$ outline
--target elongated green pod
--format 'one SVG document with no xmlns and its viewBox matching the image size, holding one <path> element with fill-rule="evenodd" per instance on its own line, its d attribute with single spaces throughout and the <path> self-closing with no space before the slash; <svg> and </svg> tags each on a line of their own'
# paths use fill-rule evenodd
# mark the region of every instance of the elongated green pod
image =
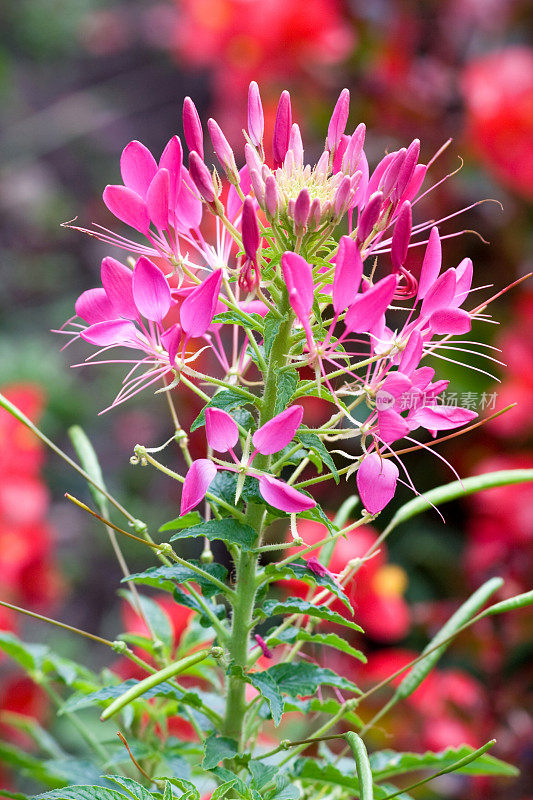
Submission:
<svg viewBox="0 0 533 800">
<path fill-rule="evenodd" d="M 414 498 L 400 508 L 395 514 L 384 532 L 387 535 L 400 524 L 434 506 L 474 493 L 496 487 L 533 481 L 533 469 L 517 469 L 492 472 L 466 478 L 460 481 L 454 481 L 426 492 Z"/>
<path fill-rule="evenodd" d="M 462 604 L 433 638 L 421 654 L 429 650 L 433 651 L 414 665 L 399 685 L 392 699 L 393 702 L 406 698 L 414 692 L 430 672 L 449 644 L 446 640 L 450 638 L 454 633 L 471 619 L 487 601 L 492 594 L 503 585 L 503 579 L 496 577 L 491 579 L 478 588 L 470 598 Z M 442 647 L 437 647 L 442 640 Z"/>
<path fill-rule="evenodd" d="M 480 616 L 485 617 L 516 610 L 529 606 L 533 604 L 533 590 L 510 598 L 495 604 L 487 608 Z"/>
<path fill-rule="evenodd" d="M 348 744 L 353 754 L 356 766 L 357 775 L 359 783 L 359 796 L 360 800 L 373 800 L 373 784 L 371 768 L 366 748 L 362 739 L 354 732 L 347 732 L 344 737 Z"/>
<path fill-rule="evenodd" d="M 142 696 L 149 690 L 163 682 L 186 670 L 205 659 L 211 654 L 216 655 L 213 648 L 201 650 L 195 653 L 169 665 L 139 682 L 113 701 L 104 711 L 101 716 L 102 721 L 107 720 L 131 702 Z"/>
</svg>

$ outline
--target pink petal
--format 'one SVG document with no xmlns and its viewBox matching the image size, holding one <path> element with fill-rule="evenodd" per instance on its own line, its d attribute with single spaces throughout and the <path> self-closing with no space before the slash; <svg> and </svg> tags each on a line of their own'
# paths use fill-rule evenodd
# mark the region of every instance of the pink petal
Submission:
<svg viewBox="0 0 533 800">
<path fill-rule="evenodd" d="M 141 315 L 150 320 L 161 323 L 171 307 L 171 295 L 168 283 L 162 272 L 148 258 L 142 256 L 136 263 L 133 273 L 132 289 L 136 306 Z"/>
<path fill-rule="evenodd" d="M 131 141 L 124 149 L 121 154 L 120 165 L 121 174 L 124 184 L 143 198 L 145 198 L 148 187 L 157 170 L 157 164 L 154 158 L 148 149 L 140 141 Z"/>
<path fill-rule="evenodd" d="M 273 149 L 274 163 L 275 167 L 281 167 L 288 149 L 292 122 L 291 104 L 289 92 L 285 90 L 282 93 L 278 104 L 274 128 L 273 141 Z"/>
<path fill-rule="evenodd" d="M 379 436 L 385 443 L 390 444 L 404 437 L 410 431 L 410 427 L 407 421 L 395 410 L 390 409 L 378 412 L 378 420 Z"/>
<path fill-rule="evenodd" d="M 331 152 L 335 151 L 345 131 L 349 113 L 350 95 L 349 90 L 345 88 L 341 92 L 334 109 L 329 123 L 326 143 L 329 151 Z"/>
<path fill-rule="evenodd" d="M 101 288 L 87 290 L 80 295 L 76 301 L 75 306 L 76 315 L 90 324 L 107 321 L 116 317 L 117 313 L 105 290 Z"/>
<path fill-rule="evenodd" d="M 95 323 L 80 333 L 81 338 L 92 344 L 102 347 L 107 346 L 122 346 L 139 347 L 139 342 L 137 336 L 137 331 L 132 321 L 121 320 L 111 320 Z"/>
<path fill-rule="evenodd" d="M 416 369 L 423 355 L 423 342 L 421 334 L 416 330 L 411 333 L 406 347 L 402 354 L 398 368 L 403 374 L 410 375 Z"/>
<path fill-rule="evenodd" d="M 303 407 L 299 405 L 294 405 L 277 415 L 272 419 L 260 427 L 254 434 L 252 438 L 253 445 L 258 451 L 264 455 L 269 455 L 280 451 L 291 442 L 303 418 Z"/>
<path fill-rule="evenodd" d="M 390 501 L 394 495 L 399 474 L 398 467 L 389 459 L 383 459 L 376 453 L 371 453 L 364 458 L 357 472 L 356 481 L 361 500 L 366 510 L 371 514 L 378 514 Z"/>
<path fill-rule="evenodd" d="M 310 498 L 287 484 L 268 475 L 262 475 L 259 479 L 259 489 L 261 494 L 265 501 L 274 507 L 289 513 L 296 513 L 308 510 L 316 506 L 316 502 Z"/>
<path fill-rule="evenodd" d="M 456 282 L 456 277 L 454 269 L 450 268 L 438 278 L 434 284 L 429 289 L 423 301 L 420 314 L 421 316 L 426 317 L 430 316 L 436 310 L 447 307 L 452 303 L 455 294 Z"/>
<path fill-rule="evenodd" d="M 128 187 L 119 185 L 109 185 L 104 189 L 103 198 L 105 204 L 109 210 L 115 217 L 136 230 L 144 234 L 149 232 L 150 221 L 146 205 L 142 197 L 137 193 Z"/>
<path fill-rule="evenodd" d="M 471 288 L 473 273 L 473 265 L 470 258 L 463 259 L 455 270 L 456 276 L 456 288 L 453 303 L 454 306 L 460 306 L 465 300 Z"/>
<path fill-rule="evenodd" d="M 170 188 L 170 175 L 167 169 L 159 169 L 156 173 L 148 189 L 146 199 L 148 212 L 153 223 L 158 230 L 166 230 L 169 226 Z"/>
<path fill-rule="evenodd" d="M 239 431 L 237 425 L 231 416 L 226 412 L 220 409 L 214 408 L 207 408 L 205 412 L 205 417 L 206 437 L 209 444 L 215 452 L 226 452 L 235 446 L 239 438 Z"/>
<path fill-rule="evenodd" d="M 201 223 L 203 211 L 202 203 L 197 194 L 196 190 L 187 170 L 183 167 L 181 171 L 181 182 L 178 187 L 177 192 L 177 196 L 175 209 L 177 218 L 178 227 L 185 232 L 196 229 Z"/>
<path fill-rule="evenodd" d="M 425 389 L 433 378 L 435 374 L 435 370 L 428 366 L 417 368 L 412 374 L 411 379 L 413 387 L 421 390 Z"/>
<path fill-rule="evenodd" d="M 348 331 L 360 333 L 369 332 L 377 325 L 385 313 L 393 297 L 396 288 L 397 280 L 396 275 L 392 274 L 382 279 L 364 293 L 358 296 L 347 312 L 344 322 Z"/>
<path fill-rule="evenodd" d="M 251 261 L 255 262 L 260 242 L 260 237 L 258 221 L 254 201 L 250 196 L 245 198 L 242 209 L 242 220 L 241 224 L 243 247 L 246 255 Z"/>
<path fill-rule="evenodd" d="M 198 459 L 192 463 L 186 475 L 182 490 L 180 516 L 186 514 L 196 506 L 205 496 L 216 474 L 217 470 L 216 466 L 208 459 Z"/>
<path fill-rule="evenodd" d="M 442 262 L 442 248 L 438 228 L 433 226 L 430 233 L 421 269 L 419 282 L 417 299 L 419 300 L 424 298 L 429 290 L 434 284 L 440 273 Z"/>
<path fill-rule="evenodd" d="M 282 257 L 282 264 L 283 274 L 289 293 L 291 305 L 302 324 L 309 322 L 309 317 L 311 313 L 314 298 L 312 268 L 300 255 L 292 252 L 285 252 Z"/>
<path fill-rule="evenodd" d="M 183 107 L 183 124 L 185 140 L 190 151 L 196 151 L 202 159 L 204 157 L 203 138 L 203 134 L 202 127 L 199 115 L 195 105 L 191 98 L 187 96 L 184 100 Z"/>
<path fill-rule="evenodd" d="M 463 425 L 473 420 L 478 416 L 476 412 L 459 407 L 439 405 L 425 405 L 416 410 L 409 418 L 412 431 L 416 426 L 421 426 L 429 430 L 436 431 L 452 429 Z"/>
<path fill-rule="evenodd" d="M 215 189 L 213 181 L 213 177 L 202 159 L 196 151 L 191 151 L 189 158 L 189 173 L 194 185 L 204 200 L 208 203 L 212 203 L 215 199 Z"/>
<path fill-rule="evenodd" d="M 391 249 L 391 258 L 394 269 L 397 273 L 406 261 L 412 229 L 412 209 L 409 201 L 405 201 L 401 207 L 397 217 L 392 238 Z"/>
<path fill-rule="evenodd" d="M 376 394 L 376 407 L 378 411 L 382 411 L 394 408 L 398 405 L 402 395 L 408 392 L 411 388 L 411 382 L 410 378 L 400 372 L 394 372 L 389 374 Z"/>
<path fill-rule="evenodd" d="M 363 269 L 363 265 L 360 253 L 356 243 L 351 237 L 343 236 L 340 240 L 336 260 L 332 296 L 334 312 L 336 316 L 340 314 L 355 301 L 359 288 Z"/>
<path fill-rule="evenodd" d="M 429 317 L 429 323 L 431 330 L 434 334 L 456 334 L 458 335 L 466 333 L 471 330 L 471 318 L 468 312 L 459 308 L 444 308 L 436 311 Z"/>
<path fill-rule="evenodd" d="M 176 357 L 178 353 L 180 344 L 182 337 L 182 330 L 179 324 L 174 324 L 165 331 L 161 336 L 161 342 L 167 351 L 170 365 L 174 367 Z"/>
<path fill-rule="evenodd" d="M 205 335 L 216 312 L 222 277 L 222 270 L 218 269 L 210 274 L 206 279 L 187 296 L 180 308 L 180 322 L 183 329 L 189 337 L 194 338 Z"/>
<path fill-rule="evenodd" d="M 115 310 L 115 316 L 125 317 L 127 319 L 136 319 L 139 315 L 133 298 L 132 287 L 133 274 L 131 269 L 127 267 L 112 257 L 107 257 L 102 260 L 101 269 L 101 277 L 103 286 L 107 295 Z"/>
<path fill-rule="evenodd" d="M 417 164 L 414 170 L 413 175 L 403 195 L 402 199 L 412 201 L 414 197 L 418 194 L 418 192 L 421 187 L 427 172 L 427 166 L 423 164 Z"/>
</svg>

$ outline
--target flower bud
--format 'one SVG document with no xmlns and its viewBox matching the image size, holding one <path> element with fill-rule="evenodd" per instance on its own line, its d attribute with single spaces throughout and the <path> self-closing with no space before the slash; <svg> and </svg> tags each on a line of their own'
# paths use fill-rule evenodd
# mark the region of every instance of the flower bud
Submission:
<svg viewBox="0 0 533 800">
<path fill-rule="evenodd" d="M 300 129 L 296 122 L 292 125 L 289 143 L 289 149 L 293 154 L 296 166 L 302 167 L 304 154 L 303 145 Z"/>
<path fill-rule="evenodd" d="M 335 214 L 337 217 L 341 217 L 347 209 L 351 195 L 351 179 L 347 176 L 345 176 L 340 183 L 335 194 L 334 205 Z"/>
<path fill-rule="evenodd" d="M 394 158 L 390 162 L 382 177 L 379 187 L 385 197 L 389 196 L 395 186 L 401 168 L 405 159 L 407 149 L 403 148 L 396 153 Z"/>
<path fill-rule="evenodd" d="M 278 104 L 274 128 L 273 141 L 273 154 L 275 167 L 282 167 L 288 148 L 292 122 L 292 116 L 290 96 L 288 91 L 283 91 Z"/>
<path fill-rule="evenodd" d="M 415 139 L 408 148 L 403 162 L 399 171 L 395 186 L 392 193 L 392 198 L 394 202 L 400 201 L 412 177 L 417 164 L 420 151 L 420 140 Z"/>
<path fill-rule="evenodd" d="M 200 118 L 198 112 L 194 103 L 190 97 L 186 97 L 183 106 L 183 123 L 185 140 L 190 151 L 196 151 L 202 159 L 204 158 L 203 137 L 203 133 Z"/>
<path fill-rule="evenodd" d="M 245 143 L 245 157 L 246 163 L 250 175 L 253 169 L 254 170 L 261 174 L 263 163 L 254 147 L 252 147 L 249 143 Z"/>
<path fill-rule="evenodd" d="M 265 201 L 265 184 L 263 180 L 257 170 L 253 169 L 249 173 L 252 188 L 257 201 L 262 208 Z"/>
<path fill-rule="evenodd" d="M 350 94 L 348 89 L 344 88 L 341 92 L 338 99 L 332 114 L 328 129 L 326 144 L 329 151 L 334 153 L 345 131 L 349 113 Z"/>
<path fill-rule="evenodd" d="M 229 181 L 234 181 L 239 179 L 238 172 L 233 151 L 221 129 L 214 119 L 210 118 L 208 121 L 208 128 L 215 153 L 225 172 Z"/>
<path fill-rule="evenodd" d="M 357 230 L 357 239 L 358 243 L 363 244 L 372 232 L 379 218 L 384 198 L 383 192 L 374 192 L 370 197 L 360 217 Z"/>
<path fill-rule="evenodd" d="M 242 227 L 242 237 L 244 250 L 246 255 L 251 261 L 255 263 L 260 242 L 260 237 L 258 221 L 255 209 L 254 203 L 251 197 L 246 197 L 243 204 L 241 229 Z"/>
<path fill-rule="evenodd" d="M 270 220 L 276 219 L 278 212 L 279 198 L 279 194 L 275 178 L 273 175 L 269 175 L 265 180 L 264 203 L 266 213 Z"/>
<path fill-rule="evenodd" d="M 396 221 L 391 244 L 391 259 L 395 273 L 399 271 L 400 267 L 404 265 L 407 255 L 412 228 L 412 211 L 410 202 L 406 201 L 402 206 L 400 210 Z"/>
<path fill-rule="evenodd" d="M 215 189 L 212 176 L 199 154 L 195 151 L 191 151 L 189 158 L 189 172 L 191 178 L 204 201 L 208 203 L 213 203 L 216 198 Z"/>
<path fill-rule="evenodd" d="M 350 175 L 356 169 L 362 154 L 364 144 L 366 129 L 365 123 L 360 123 L 351 137 L 345 152 L 342 162 L 342 171 Z"/>
<path fill-rule="evenodd" d="M 299 193 L 294 204 L 294 216 L 293 214 L 294 227 L 296 235 L 302 235 L 305 231 L 309 217 L 311 201 L 309 192 L 307 188 L 303 188 Z"/>
<path fill-rule="evenodd" d="M 251 141 L 256 147 L 260 147 L 262 143 L 264 132 L 264 114 L 258 85 L 254 80 L 249 84 L 248 101 L 248 131 Z"/>
</svg>

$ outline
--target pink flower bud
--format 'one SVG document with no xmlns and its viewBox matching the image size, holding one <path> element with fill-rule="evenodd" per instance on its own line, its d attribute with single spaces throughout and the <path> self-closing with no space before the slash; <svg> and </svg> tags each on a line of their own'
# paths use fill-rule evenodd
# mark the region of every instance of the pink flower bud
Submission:
<svg viewBox="0 0 533 800">
<path fill-rule="evenodd" d="M 229 178 L 233 178 L 238 175 L 238 172 L 233 151 L 221 129 L 214 119 L 210 118 L 207 123 L 209 132 L 215 153 L 224 170 Z"/>
<path fill-rule="evenodd" d="M 264 657 L 269 659 L 273 658 L 273 654 L 267 645 L 265 641 L 259 634 L 255 634 L 254 637 L 257 643 L 261 649 Z"/>
<path fill-rule="evenodd" d="M 308 227 L 311 229 L 315 229 L 319 226 L 322 214 L 320 199 L 316 198 L 312 201 L 310 209 Z"/>
<path fill-rule="evenodd" d="M 277 217 L 278 211 L 279 194 L 276 181 L 276 180 L 272 174 L 265 179 L 264 204 L 266 212 L 269 218 L 273 220 Z"/>
<path fill-rule="evenodd" d="M 202 159 L 204 158 L 203 137 L 202 127 L 199 115 L 195 105 L 190 97 L 185 97 L 183 107 L 183 124 L 185 140 L 190 151 L 196 151 Z"/>
<path fill-rule="evenodd" d="M 248 131 L 251 141 L 256 147 L 260 147 L 263 139 L 264 131 L 264 119 L 263 108 L 258 85 L 254 80 L 249 84 L 248 101 Z"/>
<path fill-rule="evenodd" d="M 248 168 L 249 174 L 254 170 L 258 172 L 259 175 L 261 175 L 263 164 L 256 150 L 249 143 L 245 143 L 245 156 L 246 164 Z"/>
<path fill-rule="evenodd" d="M 361 245 L 365 242 L 372 232 L 378 221 L 381 211 L 384 198 L 383 193 L 378 191 L 371 195 L 365 207 L 361 213 L 357 229 L 357 240 Z"/>
<path fill-rule="evenodd" d="M 415 168 L 417 164 L 420 151 L 420 139 L 415 139 L 408 148 L 403 162 L 399 171 L 395 187 L 392 193 L 392 198 L 394 202 L 399 202 L 403 195 L 413 176 Z"/>
<path fill-rule="evenodd" d="M 191 151 L 189 158 L 189 170 L 190 176 L 201 196 L 208 204 L 214 202 L 216 196 L 212 176 L 202 159 L 196 151 Z"/>
<path fill-rule="evenodd" d="M 393 266 L 395 272 L 398 272 L 405 262 L 407 255 L 412 229 L 412 209 L 409 201 L 405 201 L 400 210 L 396 221 L 392 238 L 391 249 L 391 258 Z"/>
<path fill-rule="evenodd" d="M 251 197 L 246 197 L 243 204 L 241 229 L 242 227 L 242 237 L 244 250 L 246 255 L 252 262 L 256 262 L 257 252 L 260 242 L 260 238 L 259 227 L 254 202 Z"/>
<path fill-rule="evenodd" d="M 352 174 L 356 169 L 362 154 L 366 131 L 366 127 L 364 123 L 360 123 L 351 137 L 342 160 L 342 170 L 348 174 Z"/>
<path fill-rule="evenodd" d="M 237 425 L 231 416 L 226 412 L 221 409 L 213 408 L 206 408 L 205 413 L 206 437 L 209 444 L 215 452 L 226 452 L 235 446 L 239 438 L 239 431 Z"/>
<path fill-rule="evenodd" d="M 260 206 L 263 206 L 265 202 L 265 185 L 259 173 L 254 169 L 250 171 L 250 177 L 251 187 L 255 195 L 256 199 Z"/>
<path fill-rule="evenodd" d="M 274 164 L 276 168 L 282 166 L 288 149 L 292 122 L 292 117 L 291 104 L 289 92 L 285 90 L 282 93 L 278 105 L 274 128 L 273 141 L 273 148 Z"/>
<path fill-rule="evenodd" d="M 309 192 L 307 188 L 303 188 L 298 195 L 295 202 L 293 216 L 295 230 L 298 236 L 300 235 L 305 231 L 309 217 L 311 201 Z"/>
<path fill-rule="evenodd" d="M 361 500 L 366 510 L 371 514 L 378 514 L 390 501 L 394 495 L 399 474 L 398 467 L 389 459 L 384 459 L 376 453 L 371 453 L 365 456 L 357 472 L 356 481 Z"/>
<path fill-rule="evenodd" d="M 302 139 L 300 129 L 297 123 L 294 123 L 291 128 L 289 143 L 289 149 L 293 155 L 295 165 L 301 167 L 303 163 L 304 152 Z"/>
<path fill-rule="evenodd" d="M 341 217 L 347 209 L 351 195 L 351 181 L 349 177 L 345 176 L 339 185 L 335 194 L 334 201 L 334 208 L 336 217 Z"/>
<path fill-rule="evenodd" d="M 327 147 L 330 152 L 334 153 L 345 131 L 349 113 L 350 95 L 349 90 L 345 88 L 341 92 L 334 109 L 329 123 L 326 143 Z"/>
<path fill-rule="evenodd" d="M 404 162 L 406 155 L 406 149 L 403 148 L 394 154 L 394 156 L 384 173 L 379 187 L 383 193 L 385 197 L 388 197 L 394 188 L 396 184 L 400 170 Z"/>
</svg>

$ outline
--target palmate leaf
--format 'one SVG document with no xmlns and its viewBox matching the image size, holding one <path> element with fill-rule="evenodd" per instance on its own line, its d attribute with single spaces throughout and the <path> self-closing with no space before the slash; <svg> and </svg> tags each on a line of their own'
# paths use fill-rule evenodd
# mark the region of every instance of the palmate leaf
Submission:
<svg viewBox="0 0 533 800">
<path fill-rule="evenodd" d="M 268 644 L 272 646 L 283 643 L 293 644 L 300 641 L 322 646 L 328 646 L 347 654 L 365 663 L 367 660 L 366 656 L 359 650 L 351 646 L 346 640 L 334 633 L 311 633 L 300 628 L 294 627 L 290 627 L 281 632 L 278 637 L 268 639 Z"/>
<path fill-rule="evenodd" d="M 333 580 L 329 575 L 320 576 L 307 567 L 306 562 L 302 560 L 301 563 L 293 562 L 280 568 L 275 562 L 270 564 L 265 567 L 265 576 L 271 576 L 276 580 L 281 580 L 290 577 L 303 581 L 311 585 L 318 586 L 326 588 L 340 600 L 347 608 L 352 615 L 353 609 L 348 599 L 341 586 Z"/>
<path fill-rule="evenodd" d="M 220 592 L 217 586 L 193 570 L 178 564 L 168 566 L 153 567 L 141 573 L 133 574 L 122 580 L 122 582 L 131 581 L 138 584 L 147 585 L 171 592 L 176 588 L 176 583 L 181 584 L 192 580 L 200 586 L 205 597 L 211 597 Z M 191 563 L 198 566 L 221 581 L 225 581 L 228 573 L 226 568 L 221 564 L 216 563 L 204 564 L 199 561 L 190 559 Z"/>
<path fill-rule="evenodd" d="M 428 768 L 439 770 L 450 766 L 475 752 L 474 748 L 467 745 L 463 745 L 459 747 L 451 747 L 437 753 L 428 751 L 424 753 L 400 753 L 390 750 L 385 750 L 374 753 L 370 756 L 370 762 L 375 781 L 379 781 Z M 519 773 L 515 767 L 488 754 L 483 754 L 474 761 L 457 770 L 464 774 L 480 776 L 485 775 L 508 777 L 516 777 Z"/>
<path fill-rule="evenodd" d="M 290 597 L 283 601 L 271 600 L 267 600 L 257 612 L 260 617 L 270 617 L 278 615 L 296 614 L 309 616 L 309 617 L 321 619 L 325 621 L 347 627 L 358 632 L 363 632 L 362 628 L 354 622 L 345 618 L 339 614 L 324 606 L 316 606 L 311 602 L 295 597 Z"/>
<path fill-rule="evenodd" d="M 117 775 L 110 775 L 106 777 L 108 781 L 114 783 L 127 793 L 127 795 L 136 800 L 153 800 L 153 795 L 148 790 L 131 778 L 124 777 Z"/>
<path fill-rule="evenodd" d="M 82 785 L 76 785 L 33 796 L 31 800 L 131 800 L 131 795 L 120 791 L 100 786 Z"/>
<path fill-rule="evenodd" d="M 202 764 L 203 768 L 209 770 L 216 766 L 225 759 L 234 757 L 238 752 L 238 743 L 234 740 L 230 738 L 212 734 L 205 740 L 204 747 L 204 758 Z"/>
</svg>

